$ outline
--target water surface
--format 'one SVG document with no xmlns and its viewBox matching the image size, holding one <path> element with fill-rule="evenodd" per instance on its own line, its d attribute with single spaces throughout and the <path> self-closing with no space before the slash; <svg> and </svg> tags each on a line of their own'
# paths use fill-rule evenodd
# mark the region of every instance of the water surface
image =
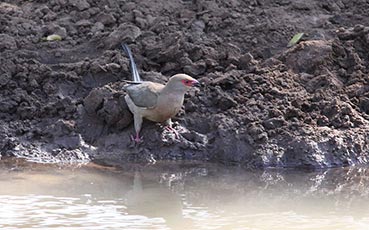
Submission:
<svg viewBox="0 0 369 230">
<path fill-rule="evenodd" d="M 241 168 L 211 164 L 160 162 L 154 165 L 126 165 L 121 168 L 102 167 L 97 165 L 75 166 L 61 166 L 29 163 L 19 160 L 0 160 L 0 229 L 163 229 L 300 229 L 366 229 L 369 225 L 369 170 L 361 167 L 333 169 L 322 171 L 266 170 L 246 170 Z"/>
</svg>

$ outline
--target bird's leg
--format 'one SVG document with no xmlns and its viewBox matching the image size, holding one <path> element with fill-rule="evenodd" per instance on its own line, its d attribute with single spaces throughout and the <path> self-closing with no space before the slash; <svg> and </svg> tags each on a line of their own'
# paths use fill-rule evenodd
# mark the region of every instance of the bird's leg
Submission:
<svg viewBox="0 0 369 230">
<path fill-rule="evenodd" d="M 141 138 L 139 134 L 140 132 L 143 120 L 143 119 L 140 115 L 136 115 L 135 113 L 134 118 L 134 123 L 136 134 L 135 136 L 131 135 L 131 139 L 136 143 L 134 144 L 138 144 L 142 142 L 143 141 L 142 136 Z"/>
<path fill-rule="evenodd" d="M 136 133 L 136 135 L 131 135 L 131 139 L 134 143 L 138 144 L 142 142 L 143 142 L 143 138 L 139 136 L 139 133 Z"/>
<path fill-rule="evenodd" d="M 165 121 L 166 124 L 165 129 L 174 133 L 177 140 L 178 138 L 179 140 L 179 134 L 177 130 L 172 127 L 173 122 L 172 121 L 170 117 L 169 119 Z"/>
</svg>

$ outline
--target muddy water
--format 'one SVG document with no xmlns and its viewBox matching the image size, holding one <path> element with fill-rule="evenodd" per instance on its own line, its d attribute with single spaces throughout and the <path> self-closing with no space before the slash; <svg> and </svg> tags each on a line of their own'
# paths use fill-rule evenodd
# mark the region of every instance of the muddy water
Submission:
<svg viewBox="0 0 369 230">
<path fill-rule="evenodd" d="M 210 164 L 190 163 L 183 164 L 175 163 L 158 163 L 154 165 L 126 165 L 121 168 L 102 167 L 97 165 L 75 166 L 58 166 L 26 163 L 20 160 L 0 160 L 0 229 L 166 229 L 365 229 L 369 224 L 369 170 L 365 168 L 354 168 L 334 169 L 323 171 L 261 170 L 253 171 Z"/>
</svg>

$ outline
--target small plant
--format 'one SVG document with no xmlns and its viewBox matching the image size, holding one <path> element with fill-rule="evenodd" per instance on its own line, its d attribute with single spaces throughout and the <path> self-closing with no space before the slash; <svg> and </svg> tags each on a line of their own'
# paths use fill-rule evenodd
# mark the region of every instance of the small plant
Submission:
<svg viewBox="0 0 369 230">
<path fill-rule="evenodd" d="M 287 47 L 291 47 L 298 43 L 301 39 L 303 37 L 304 33 L 299 33 L 295 34 L 289 42 L 287 46 Z"/>
</svg>

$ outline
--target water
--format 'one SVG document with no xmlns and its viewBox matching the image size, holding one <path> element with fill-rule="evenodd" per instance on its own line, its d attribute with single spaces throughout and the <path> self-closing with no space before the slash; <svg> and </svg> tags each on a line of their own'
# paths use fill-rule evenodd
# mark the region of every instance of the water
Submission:
<svg viewBox="0 0 369 230">
<path fill-rule="evenodd" d="M 284 229 L 369 229 L 369 170 L 365 168 L 345 168 L 322 171 L 266 170 L 251 171 L 235 167 L 228 167 L 211 164 L 187 163 L 158 163 L 154 165 L 127 165 L 119 169 L 92 165 L 80 167 L 74 166 L 60 166 L 26 163 L 20 160 L 2 161 L 0 163 L 0 229 L 162 229 Z"/>
</svg>

